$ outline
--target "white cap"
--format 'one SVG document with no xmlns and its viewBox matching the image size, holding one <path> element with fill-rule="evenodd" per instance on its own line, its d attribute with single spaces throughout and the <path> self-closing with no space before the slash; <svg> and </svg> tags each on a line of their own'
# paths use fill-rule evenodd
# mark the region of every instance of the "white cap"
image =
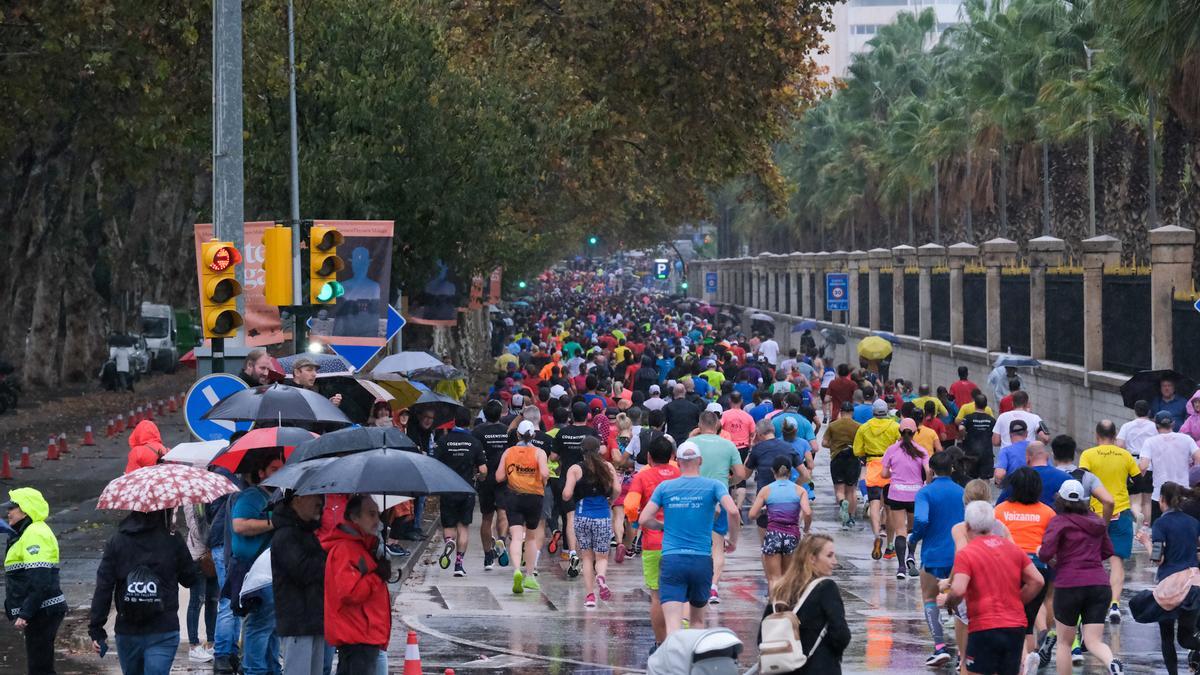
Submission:
<svg viewBox="0 0 1200 675">
<path fill-rule="evenodd" d="M 566 391 L 564 387 L 558 384 L 551 386 L 549 393 L 551 399 L 558 399 L 566 396 Z"/>
<path fill-rule="evenodd" d="M 705 408 L 706 412 L 713 412 L 719 414 L 723 413 L 724 409 L 719 403 L 715 402 L 709 402 Z"/>
<path fill-rule="evenodd" d="M 660 394 L 661 392 L 659 385 L 655 384 L 648 387 L 649 394 L 656 396 Z"/>
<path fill-rule="evenodd" d="M 1058 495 L 1064 500 L 1070 502 L 1083 502 L 1089 498 L 1082 483 L 1077 480 L 1071 479 L 1063 482 L 1058 491 Z"/>
<path fill-rule="evenodd" d="M 523 407 L 524 403 L 524 397 L 520 394 L 513 394 L 511 401 L 511 407 L 516 408 Z"/>
<path fill-rule="evenodd" d="M 522 420 L 518 425 L 517 430 L 518 436 L 527 436 L 535 434 L 538 429 L 534 423 L 528 420 Z"/>
<path fill-rule="evenodd" d="M 701 456 L 701 452 L 698 446 L 694 443 L 690 441 L 685 441 L 684 443 L 680 444 L 676 452 L 677 459 L 681 461 L 699 459 Z"/>
</svg>

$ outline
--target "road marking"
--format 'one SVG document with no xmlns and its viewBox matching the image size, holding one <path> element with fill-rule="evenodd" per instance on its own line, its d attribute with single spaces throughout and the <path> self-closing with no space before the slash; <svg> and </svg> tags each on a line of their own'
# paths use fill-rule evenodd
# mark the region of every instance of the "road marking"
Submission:
<svg viewBox="0 0 1200 675">
<path fill-rule="evenodd" d="M 211 384 L 202 388 L 201 392 L 211 407 L 216 405 L 221 400 L 217 395 Z M 235 430 L 236 426 L 235 422 L 223 420 L 208 420 L 213 423 L 232 432 Z"/>
</svg>

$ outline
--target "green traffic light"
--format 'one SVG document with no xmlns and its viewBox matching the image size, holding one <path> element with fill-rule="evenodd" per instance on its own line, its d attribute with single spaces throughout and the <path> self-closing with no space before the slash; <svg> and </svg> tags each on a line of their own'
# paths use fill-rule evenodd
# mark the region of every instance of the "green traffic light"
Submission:
<svg viewBox="0 0 1200 675">
<path fill-rule="evenodd" d="M 591 236 L 588 241 L 590 245 L 596 245 L 598 242 L 598 238 L 594 236 Z"/>
<path fill-rule="evenodd" d="M 518 287 L 522 289 L 526 288 L 527 287 L 527 283 L 523 280 L 518 282 Z"/>
<path fill-rule="evenodd" d="M 686 282 L 682 282 L 681 284 L 681 288 L 685 290 L 688 289 L 688 283 Z"/>
<path fill-rule="evenodd" d="M 340 282 L 334 281 L 329 281 L 322 286 L 317 296 L 318 301 L 323 303 L 330 302 L 345 295 L 344 287 Z"/>
</svg>

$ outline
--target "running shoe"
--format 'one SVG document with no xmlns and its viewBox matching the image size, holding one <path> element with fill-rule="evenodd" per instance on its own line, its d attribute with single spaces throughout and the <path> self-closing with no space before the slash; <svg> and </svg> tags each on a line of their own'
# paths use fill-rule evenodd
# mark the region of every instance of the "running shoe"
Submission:
<svg viewBox="0 0 1200 675">
<path fill-rule="evenodd" d="M 906 565 L 907 576 L 910 578 L 919 578 L 919 571 L 915 559 L 911 557 L 907 557 L 905 565 Z"/>
<path fill-rule="evenodd" d="M 444 545 L 440 558 L 439 556 L 439 566 L 443 569 L 447 569 L 450 567 L 456 548 L 456 542 L 451 538 L 445 538 Z"/>
<path fill-rule="evenodd" d="M 1109 622 L 1115 625 L 1121 623 L 1121 613 L 1117 603 L 1112 603 L 1110 606 L 1107 617 Z"/>
<path fill-rule="evenodd" d="M 893 560 L 896 556 L 895 549 L 891 547 L 885 549 L 883 556 L 887 560 Z"/>
<path fill-rule="evenodd" d="M 188 653 L 189 661 L 197 663 L 205 663 L 212 662 L 214 658 L 213 653 L 205 648 L 203 645 L 197 644 L 191 647 Z"/>
<path fill-rule="evenodd" d="M 949 662 L 952 658 L 951 654 L 943 647 L 934 650 L 932 654 L 925 660 L 924 665 L 927 667 L 936 667 Z"/>
<path fill-rule="evenodd" d="M 895 577 L 899 580 L 904 580 L 907 578 L 906 571 L 902 568 L 897 570 Z"/>
<path fill-rule="evenodd" d="M 490 571 L 494 569 L 495 559 L 495 553 L 491 550 L 485 551 L 484 571 Z"/>
<path fill-rule="evenodd" d="M 579 576 L 581 569 L 581 560 L 576 552 L 573 551 L 569 553 L 569 564 L 567 572 L 568 577 L 575 578 Z"/>
<path fill-rule="evenodd" d="M 561 529 L 554 529 L 547 545 L 547 552 L 552 555 L 558 551 L 562 535 Z"/>
<path fill-rule="evenodd" d="M 1195 674 L 1200 672 L 1200 651 L 1196 650 L 1191 650 L 1188 654 L 1188 665 L 1191 673 Z"/>
<path fill-rule="evenodd" d="M 841 500 L 839 504 L 839 515 L 843 530 L 848 528 L 848 524 L 850 520 L 849 505 L 848 500 Z"/>
<path fill-rule="evenodd" d="M 1123 675 L 1125 671 L 1123 665 L 1121 661 L 1117 659 L 1113 659 L 1113 661 L 1109 665 L 1108 671 L 1110 675 Z"/>
<path fill-rule="evenodd" d="M 524 576 L 519 569 L 514 571 L 513 576 L 512 592 L 515 594 L 522 594 L 524 591 Z"/>
<path fill-rule="evenodd" d="M 642 551 L 642 536 L 640 532 L 635 538 L 632 545 L 632 555 L 640 555 Z"/>
<path fill-rule="evenodd" d="M 493 546 L 496 556 L 498 564 L 502 567 L 506 567 L 510 564 L 509 554 L 503 539 L 496 539 Z"/>
<path fill-rule="evenodd" d="M 594 593 L 588 593 L 585 598 L 584 607 L 587 608 L 595 608 L 597 605 L 596 597 Z"/>
<path fill-rule="evenodd" d="M 458 577 L 465 577 L 466 574 L 462 559 L 461 557 L 458 557 L 455 562 L 453 576 Z"/>
<path fill-rule="evenodd" d="M 623 543 L 619 543 L 616 547 L 614 555 L 614 562 L 617 564 L 622 564 L 628 555 L 625 545 Z"/>
<path fill-rule="evenodd" d="M 390 557 L 404 557 L 410 555 L 409 551 L 401 546 L 397 543 L 390 543 L 385 546 L 386 551 Z"/>
<path fill-rule="evenodd" d="M 532 575 L 525 575 L 523 582 L 523 588 L 528 591 L 532 591 L 536 592 L 540 591 L 540 584 L 536 578 L 536 572 Z"/>
<path fill-rule="evenodd" d="M 610 549 L 617 548 L 615 547 L 619 544 L 615 535 L 613 535 L 610 540 Z"/>
<path fill-rule="evenodd" d="M 1080 647 L 1077 646 L 1072 649 L 1071 656 L 1071 660 L 1073 665 L 1080 665 L 1083 663 L 1084 659 L 1082 651 Z"/>
<path fill-rule="evenodd" d="M 596 582 L 599 593 L 599 597 L 606 602 L 612 600 L 612 592 L 607 584 L 604 576 L 597 576 Z"/>
<path fill-rule="evenodd" d="M 882 556 L 882 548 L 883 538 L 876 536 L 871 555 L 872 559 L 876 560 L 880 560 Z"/>
<path fill-rule="evenodd" d="M 1037 652 L 1030 652 L 1025 658 L 1024 675 L 1036 675 L 1040 667 L 1040 658 Z"/>
<path fill-rule="evenodd" d="M 710 596 L 707 604 L 720 604 L 721 600 L 716 586 L 712 586 L 710 589 Z"/>
<path fill-rule="evenodd" d="M 1056 631 L 1052 630 L 1047 632 L 1038 651 L 1040 667 L 1045 667 L 1049 665 L 1053 657 L 1057 641 L 1057 636 Z"/>
</svg>

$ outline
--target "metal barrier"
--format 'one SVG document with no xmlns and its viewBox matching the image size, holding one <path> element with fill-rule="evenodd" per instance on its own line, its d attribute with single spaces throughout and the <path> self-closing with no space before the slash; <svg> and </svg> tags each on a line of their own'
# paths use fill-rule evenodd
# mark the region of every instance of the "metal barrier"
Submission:
<svg viewBox="0 0 1200 675">
<path fill-rule="evenodd" d="M 894 332 L 893 317 L 893 281 L 894 277 L 892 271 L 880 271 L 879 276 L 880 329 L 884 331 Z"/>
<path fill-rule="evenodd" d="M 935 272 L 931 276 L 931 337 L 936 340 L 950 341 L 950 323 L 949 272 Z"/>
<path fill-rule="evenodd" d="M 1121 372 L 1132 372 L 1151 368 L 1151 276 L 1144 274 L 1104 274 L 1103 279 L 1102 301 L 1103 369 Z M 1186 340 L 1182 346 L 1188 346 Z"/>
<path fill-rule="evenodd" d="M 856 325 L 866 328 L 870 326 L 869 318 L 870 298 L 869 277 L 869 273 L 865 272 L 858 272 L 857 307 L 857 320 Z"/>
<path fill-rule="evenodd" d="M 903 276 L 904 290 L 904 324 L 902 332 L 907 335 L 915 336 L 919 334 L 920 303 L 919 292 L 919 278 L 917 273 L 905 272 Z"/>
<path fill-rule="evenodd" d="M 1175 369 L 1194 380 L 1200 381 L 1200 351 L 1197 347 L 1200 336 L 1200 314 L 1193 305 L 1193 300 L 1175 298 L 1172 305 L 1173 333 L 1174 337 L 1173 346 L 1173 361 Z"/>
<path fill-rule="evenodd" d="M 963 301 L 964 341 L 968 346 L 986 348 L 987 322 L 986 277 L 985 273 L 967 272 L 963 276 Z"/>
<path fill-rule="evenodd" d="M 1066 273 L 1062 274 L 1048 273 L 1046 277 L 1045 321 L 1046 355 L 1048 359 L 1080 365 L 1084 362 L 1083 342 L 1084 338 L 1083 323 L 1084 305 L 1082 273 Z"/>
<path fill-rule="evenodd" d="M 1027 271 L 1025 274 L 1002 274 L 1000 288 L 1001 324 L 1001 334 L 1000 347 L 1002 351 L 1026 355 L 1030 354 L 1030 332 L 1029 328 L 1030 306 L 1030 285 Z"/>
</svg>

